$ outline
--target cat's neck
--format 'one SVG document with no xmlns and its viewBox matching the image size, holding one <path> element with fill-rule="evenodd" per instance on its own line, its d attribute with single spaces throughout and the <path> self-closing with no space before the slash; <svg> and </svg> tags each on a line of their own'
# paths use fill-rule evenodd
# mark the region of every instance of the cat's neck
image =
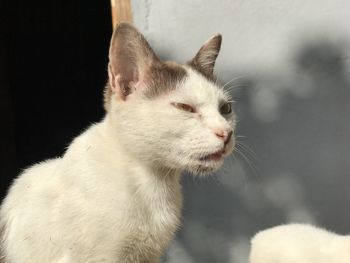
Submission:
<svg viewBox="0 0 350 263">
<path fill-rule="evenodd" d="M 168 214 L 167 216 L 172 223 L 177 225 L 182 205 L 182 199 L 180 179 L 181 179 L 181 169 L 172 169 L 153 163 L 148 163 L 138 159 L 124 148 L 120 142 L 123 138 L 119 137 L 117 132 L 115 132 L 112 122 L 114 120 L 107 115 L 106 118 L 100 123 L 103 133 L 104 140 L 106 140 L 108 144 L 110 154 L 112 157 L 114 152 L 123 158 L 123 164 L 128 172 L 127 173 L 130 180 L 130 186 L 132 186 L 135 200 L 140 200 L 140 202 L 146 202 L 155 206 L 161 206 L 152 211 L 161 211 L 166 209 Z"/>
<path fill-rule="evenodd" d="M 178 181 L 181 174 L 181 169 L 173 169 L 164 166 L 156 162 L 150 163 L 138 158 L 127 150 L 120 142 L 124 139 L 117 133 L 113 124 L 113 117 L 108 113 L 99 125 L 103 135 L 106 145 L 113 156 L 113 152 L 118 152 L 119 155 L 122 155 L 125 163 L 129 163 L 138 169 L 140 169 L 139 173 L 151 176 L 152 178 L 156 177 L 160 180 L 165 180 L 171 182 Z M 133 143 L 132 141 L 128 143 Z"/>
</svg>

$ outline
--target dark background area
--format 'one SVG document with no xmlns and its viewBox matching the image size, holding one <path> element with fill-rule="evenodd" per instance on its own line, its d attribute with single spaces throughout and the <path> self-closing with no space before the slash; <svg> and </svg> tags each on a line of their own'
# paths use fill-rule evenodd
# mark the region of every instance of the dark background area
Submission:
<svg viewBox="0 0 350 263">
<path fill-rule="evenodd" d="M 14 1 L 0 2 L 0 115 L 1 120 L 0 139 L 0 196 L 4 196 L 9 185 L 15 176 L 24 168 L 39 161 L 61 155 L 71 140 L 90 124 L 101 119 L 104 111 L 102 105 L 102 91 L 107 78 L 106 70 L 109 40 L 112 30 L 110 4 L 109 0 L 101 1 L 22 1 Z"/>
</svg>

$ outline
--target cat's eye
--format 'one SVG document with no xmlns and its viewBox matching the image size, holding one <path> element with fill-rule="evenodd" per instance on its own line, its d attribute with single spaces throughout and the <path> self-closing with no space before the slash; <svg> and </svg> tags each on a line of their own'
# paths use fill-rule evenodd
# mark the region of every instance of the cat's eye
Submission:
<svg viewBox="0 0 350 263">
<path fill-rule="evenodd" d="M 232 108 L 231 103 L 227 102 L 221 105 L 219 110 L 221 114 L 226 115 L 231 113 L 232 112 Z"/>
<path fill-rule="evenodd" d="M 195 113 L 196 112 L 195 108 L 190 105 L 182 103 L 172 103 L 172 105 L 178 109 L 180 109 L 180 110 L 192 113 Z"/>
</svg>

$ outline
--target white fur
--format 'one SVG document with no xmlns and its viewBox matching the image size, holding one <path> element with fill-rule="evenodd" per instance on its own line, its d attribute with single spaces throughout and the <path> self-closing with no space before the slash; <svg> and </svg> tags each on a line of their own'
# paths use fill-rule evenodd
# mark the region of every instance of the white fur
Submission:
<svg viewBox="0 0 350 263">
<path fill-rule="evenodd" d="M 310 225 L 300 224 L 290 224 L 275 227 L 258 233 L 252 240 L 251 245 L 250 263 L 350 263 L 350 236 L 342 236 Z"/>
<path fill-rule="evenodd" d="M 29 263 L 50 262 L 54 263 L 123 262 L 128 263 L 135 262 L 152 263 L 157 261 L 180 224 L 182 201 L 181 187 L 179 182 L 181 171 L 185 169 L 194 173 L 201 173 L 213 171 L 219 167 L 221 162 L 213 163 L 199 162 L 198 157 L 215 151 L 223 147 L 223 142 L 212 132 L 218 128 L 233 129 L 234 119 L 232 115 L 225 118 L 218 111 L 218 103 L 220 99 L 227 99 L 224 91 L 191 69 L 187 68 L 188 76 L 174 91 L 151 100 L 143 98 L 141 91 L 134 91 L 125 101 L 117 100 L 115 95 L 112 96 L 110 109 L 103 121 L 93 125 L 73 141 L 62 158 L 50 160 L 35 165 L 24 171 L 13 184 L 1 208 L 0 217 L 4 231 L 2 249 L 8 263 Z M 194 104 L 198 110 L 196 114 L 182 111 L 172 106 L 171 102 L 184 102 Z M 231 153 L 234 145 L 233 139 L 227 147 L 227 154 Z"/>
</svg>

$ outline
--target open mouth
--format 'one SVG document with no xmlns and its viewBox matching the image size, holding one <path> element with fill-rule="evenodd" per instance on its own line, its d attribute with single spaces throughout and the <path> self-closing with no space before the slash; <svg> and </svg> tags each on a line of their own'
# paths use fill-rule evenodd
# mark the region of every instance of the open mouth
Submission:
<svg viewBox="0 0 350 263">
<path fill-rule="evenodd" d="M 208 155 L 206 155 L 200 158 L 201 161 L 220 161 L 222 158 L 224 154 L 224 149 L 217 151 Z"/>
</svg>

